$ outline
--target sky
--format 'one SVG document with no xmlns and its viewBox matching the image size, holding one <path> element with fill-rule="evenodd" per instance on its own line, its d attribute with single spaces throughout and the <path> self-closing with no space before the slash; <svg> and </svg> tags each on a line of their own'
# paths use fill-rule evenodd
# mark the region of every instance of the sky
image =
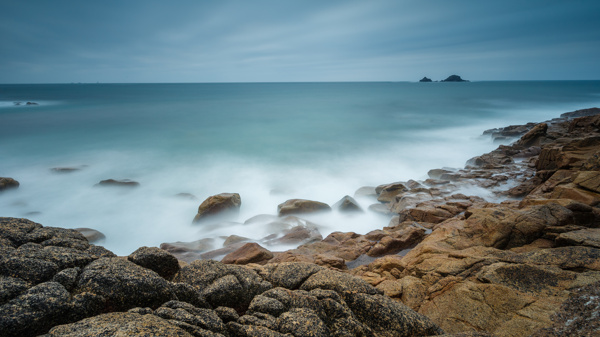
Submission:
<svg viewBox="0 0 600 337">
<path fill-rule="evenodd" d="M 184 82 L 409 81 L 417 81 L 425 76 L 437 81 L 455 73 L 469 80 L 600 80 L 600 0 L 416 0 L 175 0 L 171 1 L 139 0 L 72 1 L 68 0 L 0 0 L 0 83 L 46 83 L 99 82 L 107 83 Z"/>
</svg>

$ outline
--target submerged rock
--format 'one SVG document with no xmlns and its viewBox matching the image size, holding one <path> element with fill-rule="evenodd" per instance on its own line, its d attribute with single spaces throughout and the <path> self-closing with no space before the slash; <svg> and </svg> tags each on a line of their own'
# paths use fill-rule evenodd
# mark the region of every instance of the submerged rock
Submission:
<svg viewBox="0 0 600 337">
<path fill-rule="evenodd" d="M 106 179 L 108 180 L 103 180 L 101 181 L 97 184 L 94 186 L 105 186 L 124 187 L 137 187 L 141 184 L 140 183 L 132 180 L 126 179 L 120 180 L 110 179 Z"/>
</svg>

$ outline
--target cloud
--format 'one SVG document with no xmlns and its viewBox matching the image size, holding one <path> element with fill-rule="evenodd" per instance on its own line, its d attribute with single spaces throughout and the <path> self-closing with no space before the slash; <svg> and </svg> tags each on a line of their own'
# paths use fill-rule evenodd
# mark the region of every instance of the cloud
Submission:
<svg viewBox="0 0 600 337">
<path fill-rule="evenodd" d="M 438 71 L 444 76 L 462 70 L 464 76 L 475 79 L 571 78 L 600 78 L 600 71 L 592 60 L 600 51 L 600 24 L 593 16 L 600 11 L 600 4 L 595 1 L 568 2 L 548 0 L 485 2 L 460 0 L 454 1 L 311 1 L 179 1 L 174 3 L 158 1 L 97 2 L 59 1 L 33 1 L 4 3 L 0 16 L 0 32 L 7 47 L 0 57 L 1 82 L 68 82 L 75 81 L 132 82 L 279 81 L 392 80 L 413 80 Z"/>
</svg>

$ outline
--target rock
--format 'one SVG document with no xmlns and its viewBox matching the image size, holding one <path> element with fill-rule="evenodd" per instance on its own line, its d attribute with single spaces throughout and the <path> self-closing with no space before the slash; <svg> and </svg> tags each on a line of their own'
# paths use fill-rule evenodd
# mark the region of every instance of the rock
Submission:
<svg viewBox="0 0 600 337">
<path fill-rule="evenodd" d="M 164 278 L 167 279 L 171 279 L 180 269 L 179 263 L 176 257 L 166 251 L 156 247 L 141 247 L 128 256 L 128 260 L 140 266 L 154 271 Z"/>
<path fill-rule="evenodd" d="M 18 188 L 20 184 L 19 182 L 12 178 L 4 177 L 0 177 L 0 191 L 6 190 L 7 189 Z"/>
<path fill-rule="evenodd" d="M 208 219 L 214 220 L 217 216 L 219 221 L 225 218 L 231 218 L 238 215 L 241 204 L 241 199 L 239 193 L 223 193 L 214 195 L 206 199 L 198 208 L 198 212 L 193 221 L 195 224 Z"/>
<path fill-rule="evenodd" d="M 64 173 L 71 173 L 82 170 L 82 169 L 86 167 L 86 165 L 82 165 L 78 167 L 55 167 L 50 169 L 52 172 L 57 173 L 63 174 Z"/>
<path fill-rule="evenodd" d="M 330 211 L 331 207 L 325 203 L 314 201 L 302 199 L 290 199 L 281 204 L 279 204 L 277 209 L 280 216 L 294 214 L 305 214 L 310 213 Z"/>
<path fill-rule="evenodd" d="M 535 146 L 539 146 L 541 141 L 540 138 L 545 136 L 549 126 L 545 123 L 539 123 L 528 132 L 519 139 L 516 143 L 516 145 L 527 147 Z"/>
<path fill-rule="evenodd" d="M 377 197 L 376 187 L 369 186 L 365 186 L 360 188 L 355 191 L 354 196 L 355 198 L 364 197 Z"/>
<path fill-rule="evenodd" d="M 126 179 L 120 180 L 110 179 L 106 179 L 108 180 L 103 180 L 101 181 L 97 184 L 94 186 L 105 186 L 124 187 L 137 187 L 141 184 L 140 183 L 132 180 Z"/>
<path fill-rule="evenodd" d="M 333 208 L 341 212 L 349 213 L 358 212 L 364 212 L 358 203 L 355 199 L 347 195 L 333 205 Z"/>
<path fill-rule="evenodd" d="M 464 80 L 458 75 L 450 75 L 450 76 L 445 79 L 440 82 L 469 82 L 468 80 Z"/>
<path fill-rule="evenodd" d="M 104 300 L 104 311 L 122 311 L 137 307 L 156 307 L 169 300 L 176 299 L 169 283 L 155 272 L 137 265 L 125 259 L 119 258 L 101 258 L 84 267 L 74 291 L 77 295 L 87 292 L 101 296 Z"/>
<path fill-rule="evenodd" d="M 306 244 L 322 240 L 323 238 L 319 231 L 318 232 L 317 226 L 309 222 L 305 222 L 305 224 L 296 226 L 288 230 L 283 231 L 285 234 L 280 238 L 268 241 L 269 244 L 282 244 L 286 245 L 293 244 L 299 245 L 302 244 Z"/>
<path fill-rule="evenodd" d="M 556 238 L 556 243 L 563 246 L 572 245 L 579 245 L 592 247 L 596 248 L 600 248 L 600 228 L 587 228 L 584 229 L 562 233 Z"/>
<path fill-rule="evenodd" d="M 392 183 L 394 184 L 382 185 L 378 186 L 376 190 L 378 191 L 379 195 L 377 200 L 381 202 L 390 202 L 395 199 L 397 195 L 403 192 L 408 191 L 408 188 L 402 183 Z"/>
<path fill-rule="evenodd" d="M 366 325 L 378 336 L 394 337 L 395 336 L 426 336 L 443 334 L 444 331 L 441 329 L 428 318 L 415 312 L 406 306 L 392 300 L 388 297 L 381 295 L 374 295 L 370 296 L 364 293 L 347 293 L 345 297 L 346 302 L 358 319 Z"/>
<path fill-rule="evenodd" d="M 190 193 L 183 192 L 175 195 L 175 197 L 182 199 L 191 200 L 195 201 L 195 200 L 199 199 L 196 196 Z"/>
<path fill-rule="evenodd" d="M 186 262 L 190 262 L 201 258 L 201 254 L 207 251 L 214 249 L 214 239 L 208 238 L 202 239 L 190 242 L 183 242 L 161 243 L 160 248 L 172 254 L 178 259 Z"/>
<path fill-rule="evenodd" d="M 423 77 L 419 82 L 432 82 L 432 81 L 431 79 L 427 77 Z"/>
<path fill-rule="evenodd" d="M 3 336 L 33 336 L 45 333 L 49 329 L 53 326 L 66 322 L 68 319 L 70 307 L 70 294 L 61 284 L 54 282 L 45 282 L 31 288 L 19 296 L 0 306 L 0 324 Z"/>
<path fill-rule="evenodd" d="M 224 244 L 223 242 L 223 247 L 225 247 L 235 244 L 243 242 L 251 241 L 252 240 L 246 237 L 242 237 L 237 235 L 231 235 L 226 238 Z"/>
<path fill-rule="evenodd" d="M 593 116 L 599 114 L 600 114 L 600 109 L 598 108 L 589 108 L 587 109 L 582 109 L 571 112 L 564 113 L 559 116 L 562 118 L 575 118 L 587 116 Z"/>
<path fill-rule="evenodd" d="M 88 228 L 75 228 L 75 230 L 79 232 L 91 243 L 103 241 L 106 238 L 104 234 L 94 229 Z"/>
<path fill-rule="evenodd" d="M 273 258 L 273 254 L 268 250 L 256 243 L 246 243 L 245 245 L 233 252 L 225 256 L 222 260 L 223 263 L 228 264 L 238 264 L 259 263 L 263 263 Z"/>
<path fill-rule="evenodd" d="M 55 327 L 48 332 L 48 336 L 75 337 L 123 336 L 164 336 L 169 337 L 173 336 L 190 337 L 193 335 L 178 327 L 172 324 L 167 320 L 161 318 L 154 315 L 142 315 L 137 313 L 127 312 L 113 312 L 87 318 L 78 322 Z"/>
<path fill-rule="evenodd" d="M 562 304 L 560 310 L 552 316 L 552 325 L 539 330 L 530 336 L 534 337 L 550 337 L 573 336 L 594 336 L 600 329 L 600 321 L 597 316 L 600 309 L 600 281 L 577 289 L 571 293 L 567 301 Z"/>
<path fill-rule="evenodd" d="M 210 304 L 214 307 L 221 306 L 225 306 L 244 311 L 255 296 L 267 290 L 273 288 L 271 284 L 265 281 L 253 271 L 244 267 L 235 265 L 227 265 L 211 260 L 197 260 L 182 268 L 174 277 L 173 282 L 180 282 L 187 283 L 195 287 L 206 300 Z"/>
</svg>

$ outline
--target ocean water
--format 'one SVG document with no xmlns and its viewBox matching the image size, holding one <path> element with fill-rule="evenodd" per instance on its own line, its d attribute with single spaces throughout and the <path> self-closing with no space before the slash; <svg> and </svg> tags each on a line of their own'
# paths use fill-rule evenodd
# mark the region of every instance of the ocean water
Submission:
<svg viewBox="0 0 600 337">
<path fill-rule="evenodd" d="M 124 256 L 141 246 L 158 246 L 161 242 L 191 241 L 209 237 L 220 243 L 225 236 L 234 234 L 258 240 L 273 233 L 272 227 L 242 222 L 258 214 L 276 214 L 278 204 L 290 198 L 312 199 L 332 204 L 361 187 L 412 179 L 425 179 L 428 169 L 444 167 L 462 168 L 469 158 L 489 151 L 499 145 L 480 135 L 485 129 L 557 118 L 561 113 L 600 105 L 600 81 L 524 81 L 520 82 L 415 83 L 267 83 L 213 84 L 80 84 L 0 85 L 0 176 L 16 178 L 21 184 L 20 188 L 0 193 L 0 216 L 25 217 L 48 226 L 95 228 L 106 235 L 104 246 Z M 206 197 L 223 192 L 239 192 L 243 201 L 239 217 L 235 222 L 192 225 L 198 206 Z M 385 226 L 390 218 L 371 212 L 352 216 L 334 213 L 305 218 L 317 224 L 323 236 L 335 231 L 352 231 L 363 233 Z M 132 189 L 95 187 L 99 181 L 110 178 L 136 180 L 141 186 Z M 51 168 L 71 167 L 80 169 L 69 173 L 56 173 Z M 365 209 L 376 201 L 364 198 L 358 200 Z M 178 193 L 192 193 L 197 200 L 175 197 Z M 470 191 L 491 198 L 484 191 Z"/>
</svg>

